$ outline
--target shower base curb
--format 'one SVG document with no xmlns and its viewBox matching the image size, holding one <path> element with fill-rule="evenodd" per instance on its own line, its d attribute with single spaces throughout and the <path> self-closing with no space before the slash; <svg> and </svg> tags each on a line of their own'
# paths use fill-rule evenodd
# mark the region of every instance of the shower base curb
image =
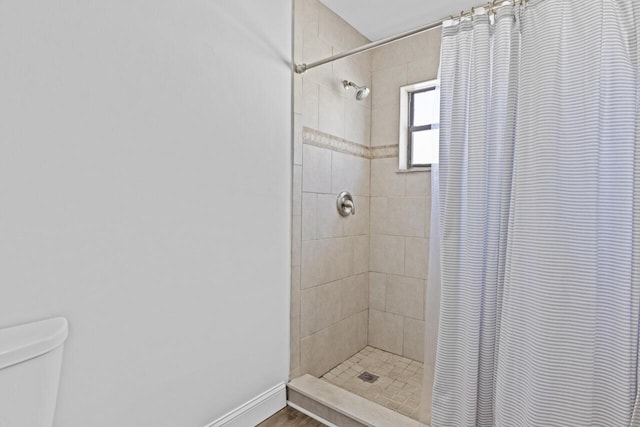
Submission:
<svg viewBox="0 0 640 427">
<path fill-rule="evenodd" d="M 307 374 L 292 380 L 287 385 L 288 391 L 288 401 L 336 425 L 354 427 L 364 426 L 369 427 L 426 427 L 426 425 L 410 418 L 327 382 Z"/>
</svg>

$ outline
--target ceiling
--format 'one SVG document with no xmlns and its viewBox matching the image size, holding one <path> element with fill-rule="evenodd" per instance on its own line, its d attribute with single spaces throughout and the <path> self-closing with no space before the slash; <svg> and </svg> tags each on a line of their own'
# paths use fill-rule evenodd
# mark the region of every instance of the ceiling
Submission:
<svg viewBox="0 0 640 427">
<path fill-rule="evenodd" d="M 438 0 L 319 0 L 369 39 L 373 41 L 426 25 L 452 15 L 459 14 L 462 9 L 466 11 L 484 2 L 477 0 L 450 0 L 446 1 Z"/>
</svg>

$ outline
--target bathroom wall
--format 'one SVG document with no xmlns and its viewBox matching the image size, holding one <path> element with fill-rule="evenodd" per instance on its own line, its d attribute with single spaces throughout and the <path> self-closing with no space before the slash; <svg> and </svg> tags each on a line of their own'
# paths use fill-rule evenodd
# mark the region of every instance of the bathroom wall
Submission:
<svg viewBox="0 0 640 427">
<path fill-rule="evenodd" d="M 424 357 L 424 333 L 425 291 L 428 263 L 430 207 L 430 172 L 398 172 L 399 115 L 400 87 L 409 84 L 437 78 L 440 48 L 440 29 L 435 29 L 374 50 L 372 54 L 372 103 L 371 142 L 373 149 L 393 153 L 386 158 L 374 158 L 371 162 L 371 186 L 370 211 L 371 243 L 368 345 L 421 361 Z"/>
<path fill-rule="evenodd" d="M 287 379 L 288 368 L 291 148 L 291 0 L 240 0 L 30 1 L 0 1 L 0 249 L 0 327 L 60 315 L 70 319 L 70 335 L 66 345 L 56 421 L 56 427 L 202 426 Z"/>
<path fill-rule="evenodd" d="M 370 123 L 371 100 L 355 101 L 354 90 L 344 91 L 342 80 L 351 80 L 360 85 L 371 85 L 371 55 L 363 54 L 320 67 L 294 77 L 294 154 L 291 323 L 291 378 L 306 373 L 321 375 L 367 345 L 369 269 Z M 295 0 L 294 56 L 295 62 L 311 62 L 369 42 L 364 37 L 317 0 Z M 343 190 L 351 192 L 355 197 L 356 214 L 345 218 L 338 215 L 335 198 Z"/>
</svg>

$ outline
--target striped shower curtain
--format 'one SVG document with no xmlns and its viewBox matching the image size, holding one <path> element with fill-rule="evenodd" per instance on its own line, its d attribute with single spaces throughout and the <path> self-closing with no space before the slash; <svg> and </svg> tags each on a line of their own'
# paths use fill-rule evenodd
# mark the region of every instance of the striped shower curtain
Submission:
<svg viewBox="0 0 640 427">
<path fill-rule="evenodd" d="M 640 307 L 640 195 L 639 44 L 640 0 L 530 0 L 524 5 L 502 6 L 495 16 L 479 15 L 443 29 L 441 76 L 440 223 L 442 294 L 432 411 L 432 427 L 479 426 L 572 426 L 623 427 L 640 424 L 640 413 L 635 414 L 638 389 L 638 326 Z"/>
</svg>

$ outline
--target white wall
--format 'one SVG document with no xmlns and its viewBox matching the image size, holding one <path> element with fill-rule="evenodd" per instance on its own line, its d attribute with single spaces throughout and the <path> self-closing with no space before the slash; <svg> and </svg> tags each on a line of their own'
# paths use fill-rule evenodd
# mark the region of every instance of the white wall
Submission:
<svg viewBox="0 0 640 427">
<path fill-rule="evenodd" d="M 127 426 L 202 426 L 287 378 L 288 370 L 290 204 L 291 0 L 182 1 L 176 0 L 8 0 L 0 3 L 0 327 L 56 315 L 67 316 L 72 331 L 66 345 L 56 427 Z"/>
</svg>

